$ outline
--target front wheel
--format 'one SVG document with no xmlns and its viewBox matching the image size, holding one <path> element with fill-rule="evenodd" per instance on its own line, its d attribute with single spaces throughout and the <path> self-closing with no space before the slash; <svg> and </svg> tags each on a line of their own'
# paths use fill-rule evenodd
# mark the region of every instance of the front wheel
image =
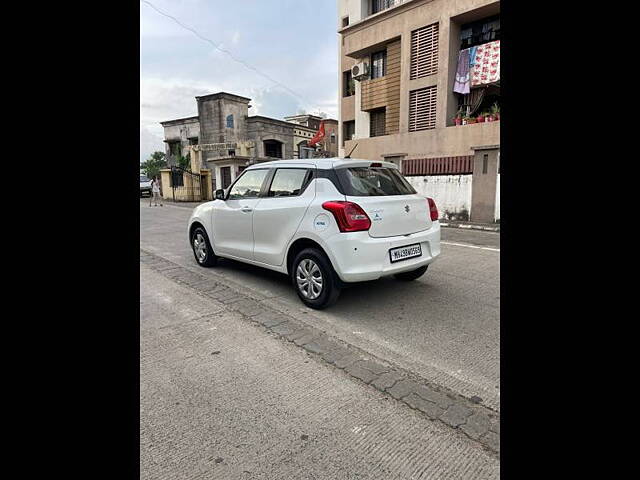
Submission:
<svg viewBox="0 0 640 480">
<path fill-rule="evenodd" d="M 411 281 L 416 279 L 422 276 L 428 269 L 428 264 L 423 266 L 418 268 L 418 269 L 406 272 L 399 273 L 394 275 L 395 278 L 402 281 Z"/>
<path fill-rule="evenodd" d="M 211 267 L 217 265 L 217 258 L 214 253 L 205 230 L 201 227 L 197 227 L 192 234 L 191 243 L 195 258 L 199 265 L 205 267 Z"/>
<path fill-rule="evenodd" d="M 323 309 L 335 303 L 340 293 L 340 289 L 338 285 L 337 276 L 325 254 L 317 249 L 309 248 L 301 251 L 295 258 L 293 262 L 291 275 L 293 284 L 299 297 L 305 305 L 311 308 L 318 309 Z"/>
</svg>

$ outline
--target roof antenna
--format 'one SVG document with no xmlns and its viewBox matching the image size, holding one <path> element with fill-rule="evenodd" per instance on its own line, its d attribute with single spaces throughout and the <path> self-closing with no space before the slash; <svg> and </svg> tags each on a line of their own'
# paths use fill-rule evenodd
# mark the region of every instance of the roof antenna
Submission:
<svg viewBox="0 0 640 480">
<path fill-rule="evenodd" d="M 345 158 L 350 158 L 352 153 L 353 153 L 353 151 L 357 148 L 358 144 L 357 142 L 356 144 L 353 148 L 349 153 L 349 154 L 344 157 Z"/>
</svg>

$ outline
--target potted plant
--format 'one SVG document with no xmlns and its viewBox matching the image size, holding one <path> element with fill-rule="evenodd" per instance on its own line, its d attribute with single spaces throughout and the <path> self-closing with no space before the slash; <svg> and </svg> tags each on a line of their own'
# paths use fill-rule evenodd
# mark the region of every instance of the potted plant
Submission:
<svg viewBox="0 0 640 480">
<path fill-rule="evenodd" d="M 462 125 L 463 116 L 462 111 L 462 109 L 459 109 L 456 114 L 454 118 L 454 122 L 456 126 Z"/>
<path fill-rule="evenodd" d="M 485 112 L 486 120 L 484 121 L 491 122 L 495 120 L 495 118 L 492 112 Z"/>
<path fill-rule="evenodd" d="M 482 123 L 485 122 L 485 114 L 484 112 L 477 115 L 476 119 L 478 123 Z"/>
<path fill-rule="evenodd" d="M 463 124 L 467 124 L 465 125 L 471 124 L 475 124 L 476 122 L 476 118 L 471 116 L 466 116 L 463 120 Z"/>
<path fill-rule="evenodd" d="M 491 109 L 491 113 L 495 120 L 499 120 L 500 118 L 500 106 L 496 103 L 494 103 Z"/>
</svg>

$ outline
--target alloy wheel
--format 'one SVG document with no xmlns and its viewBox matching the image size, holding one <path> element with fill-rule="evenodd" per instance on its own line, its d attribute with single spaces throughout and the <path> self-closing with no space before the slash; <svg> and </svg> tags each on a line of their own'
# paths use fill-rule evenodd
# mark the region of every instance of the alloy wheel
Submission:
<svg viewBox="0 0 640 480">
<path fill-rule="evenodd" d="M 296 272 L 296 281 L 299 290 L 304 297 L 308 299 L 313 300 L 319 297 L 322 291 L 323 285 L 323 278 L 322 273 L 318 265 L 312 259 L 304 258 L 298 265 Z"/>
<path fill-rule="evenodd" d="M 194 237 L 193 244 L 194 251 L 199 262 L 203 262 L 207 256 L 207 248 L 205 239 L 201 233 L 197 233 Z"/>
</svg>

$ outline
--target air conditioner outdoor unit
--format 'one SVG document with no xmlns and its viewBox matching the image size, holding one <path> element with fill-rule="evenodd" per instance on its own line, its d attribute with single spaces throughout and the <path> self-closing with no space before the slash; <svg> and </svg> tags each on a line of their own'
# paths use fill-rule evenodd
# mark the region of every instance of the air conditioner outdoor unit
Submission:
<svg viewBox="0 0 640 480">
<path fill-rule="evenodd" d="M 367 63 L 361 62 L 351 67 L 351 71 L 352 77 L 356 80 L 361 80 L 367 78 L 369 74 L 369 64 Z"/>
</svg>

